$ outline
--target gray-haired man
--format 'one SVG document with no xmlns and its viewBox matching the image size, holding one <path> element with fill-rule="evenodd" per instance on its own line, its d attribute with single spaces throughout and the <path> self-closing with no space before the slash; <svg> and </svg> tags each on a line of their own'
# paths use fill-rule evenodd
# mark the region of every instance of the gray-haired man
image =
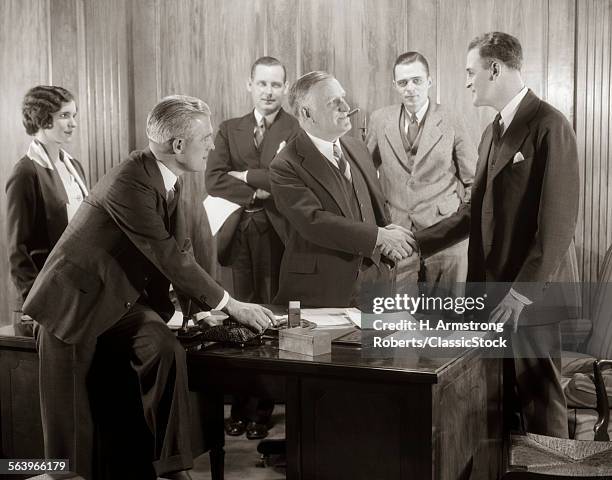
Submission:
<svg viewBox="0 0 612 480">
<path fill-rule="evenodd" d="M 47 458 L 68 458 L 72 470 L 89 479 L 92 466 L 92 423 L 86 381 L 97 344 L 112 345 L 114 355 L 124 355 L 138 378 L 146 422 L 154 437 L 151 456 L 156 474 L 168 478 L 190 478 L 186 470 L 192 467 L 189 427 L 188 389 L 184 350 L 165 324 L 175 310 L 168 297 L 169 284 L 191 298 L 202 309 L 223 309 L 240 322 L 260 332 L 275 320 L 272 313 L 264 308 L 234 300 L 197 264 L 191 252 L 179 203 L 181 174 L 202 171 L 213 144 L 209 107 L 198 98 L 172 95 L 155 105 L 147 120 L 148 149 L 135 152 L 101 179 L 77 213 L 52 252 L 26 300 L 23 309 L 38 322 L 37 345 L 40 356 L 41 402 L 46 454 Z"/>
<path fill-rule="evenodd" d="M 284 304 L 290 300 L 300 300 L 303 305 L 340 307 L 359 304 L 368 300 L 364 295 L 364 287 L 387 283 L 389 270 L 381 260 L 381 255 L 395 261 L 412 254 L 411 233 L 389 223 L 388 213 L 375 170 L 366 147 L 361 141 L 344 135 L 351 129 L 346 93 L 339 82 L 330 73 L 315 71 L 300 77 L 291 87 L 289 100 L 302 130 L 275 158 L 270 167 L 272 193 L 279 211 L 287 218 L 290 228 L 281 267 L 279 290 L 274 302 Z"/>
</svg>

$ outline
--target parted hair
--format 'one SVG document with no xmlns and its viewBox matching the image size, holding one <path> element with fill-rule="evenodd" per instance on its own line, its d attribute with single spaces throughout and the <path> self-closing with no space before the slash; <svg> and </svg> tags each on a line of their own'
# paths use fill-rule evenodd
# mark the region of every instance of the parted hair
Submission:
<svg viewBox="0 0 612 480">
<path fill-rule="evenodd" d="M 516 70 L 521 70 L 523 59 L 522 47 L 518 39 L 508 33 L 493 31 L 476 37 L 469 43 L 468 51 L 477 47 L 485 67 L 490 66 L 491 62 L 496 59 L 502 62 L 507 66 Z"/>
<path fill-rule="evenodd" d="M 322 71 L 312 71 L 301 76 L 292 84 L 289 91 L 288 100 L 291 109 L 295 117 L 299 119 L 301 116 L 302 107 L 306 105 L 310 91 L 315 85 L 328 79 L 333 79 L 334 77 L 330 73 Z"/>
<path fill-rule="evenodd" d="M 409 51 L 411 52 L 406 52 L 398 56 L 393 66 L 393 76 L 395 79 L 395 67 L 399 65 L 406 65 L 411 64 L 417 62 L 423 65 L 428 76 L 430 75 L 429 66 L 427 59 L 423 55 L 418 52 L 414 51 Z"/>
<path fill-rule="evenodd" d="M 253 80 L 257 66 L 261 65 L 264 66 L 278 66 L 282 67 L 284 77 L 283 82 L 285 82 L 287 75 L 285 66 L 280 62 L 277 58 L 269 56 L 264 56 L 259 58 L 253 63 L 251 67 L 250 76 L 251 80 Z"/>
<path fill-rule="evenodd" d="M 74 96 L 67 90 L 58 86 L 39 85 L 32 88 L 25 94 L 22 104 L 22 121 L 28 135 L 34 135 L 41 129 L 48 129 L 53 127 L 53 119 L 52 115 L 60 110 L 63 104 L 74 100 Z"/>
<path fill-rule="evenodd" d="M 149 114 L 147 120 L 146 134 L 149 139 L 157 143 L 162 144 L 166 143 L 176 138 L 181 138 L 187 140 L 191 140 L 195 134 L 195 125 L 193 121 L 194 117 L 203 115 L 210 116 L 211 112 L 207 104 L 199 98 L 182 95 L 172 95 L 164 98 L 158 103 L 157 103 Z"/>
</svg>

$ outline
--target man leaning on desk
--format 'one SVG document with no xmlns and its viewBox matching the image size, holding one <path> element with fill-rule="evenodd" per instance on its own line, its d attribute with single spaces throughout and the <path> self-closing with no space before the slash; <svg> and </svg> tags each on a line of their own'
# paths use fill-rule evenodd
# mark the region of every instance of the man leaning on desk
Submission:
<svg viewBox="0 0 612 480">
<path fill-rule="evenodd" d="M 299 300 L 305 306 L 359 306 L 359 300 L 365 288 L 387 283 L 390 279 L 388 264 L 406 257 L 413 252 L 411 233 L 391 223 L 376 173 L 364 142 L 345 135 L 350 129 L 349 106 L 345 99 L 346 93 L 337 79 L 327 72 L 315 71 L 303 75 L 292 85 L 289 95 L 289 103 L 301 127 L 300 133 L 275 157 L 270 166 L 270 178 L 272 193 L 279 211 L 285 216 L 290 225 L 280 272 L 279 291 L 273 303 L 283 305 L 292 300 Z"/>
<path fill-rule="evenodd" d="M 259 306 L 235 301 L 196 263 L 186 233 L 180 201 L 180 178 L 184 173 L 201 171 L 213 146 L 209 107 L 197 98 L 177 95 L 165 98 L 154 107 L 147 120 L 148 149 L 136 151 L 102 178 L 83 203 L 51 253 L 24 303 L 23 310 L 38 322 L 36 338 L 40 361 L 41 408 L 46 458 L 69 459 L 71 469 L 87 479 L 91 478 L 93 458 L 93 427 L 86 382 L 97 344 L 110 345 L 114 354 L 126 359 L 138 378 L 145 418 L 152 437 L 151 461 L 158 477 L 189 480 L 192 457 L 189 434 L 190 419 L 185 352 L 165 323 L 173 314 L 174 308 L 168 297 L 169 284 L 191 298 L 202 309 L 222 309 L 241 323 L 261 332 L 274 321 L 273 313 Z"/>
</svg>

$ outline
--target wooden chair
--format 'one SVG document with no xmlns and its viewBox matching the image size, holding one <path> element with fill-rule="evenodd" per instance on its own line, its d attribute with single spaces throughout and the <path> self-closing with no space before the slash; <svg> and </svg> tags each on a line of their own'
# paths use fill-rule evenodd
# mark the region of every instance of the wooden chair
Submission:
<svg viewBox="0 0 612 480">
<path fill-rule="evenodd" d="M 516 435 L 511 435 L 508 444 L 508 448 L 505 453 L 507 468 L 502 480 L 544 480 L 569 478 L 574 479 L 593 479 L 612 478 L 612 443 L 607 430 L 609 421 L 610 410 L 608 397 L 603 379 L 602 370 L 612 367 L 612 360 L 601 360 L 593 362 L 592 379 L 596 388 L 598 418 L 594 428 L 594 440 L 583 440 L 563 439 L 534 434 Z"/>
</svg>

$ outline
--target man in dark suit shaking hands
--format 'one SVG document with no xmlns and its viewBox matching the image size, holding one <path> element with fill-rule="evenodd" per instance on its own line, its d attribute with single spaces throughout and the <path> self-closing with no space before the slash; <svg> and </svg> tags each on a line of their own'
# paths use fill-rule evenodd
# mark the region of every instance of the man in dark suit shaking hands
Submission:
<svg viewBox="0 0 612 480">
<path fill-rule="evenodd" d="M 469 45 L 466 63 L 467 77 L 466 87 L 471 90 L 474 106 L 491 106 L 499 113 L 483 133 L 479 149 L 479 160 L 472 194 L 468 276 L 470 282 L 504 282 L 505 287 L 490 317 L 493 322 L 509 322 L 515 332 L 512 339 L 517 390 L 525 429 L 531 432 L 567 438 L 568 430 L 565 400 L 559 380 L 560 354 L 559 315 L 552 315 L 545 307 L 553 302 L 554 288 L 547 289 L 546 285 L 565 257 L 574 235 L 578 211 L 579 189 L 577 150 L 574 133 L 570 124 L 560 112 L 539 98 L 524 85 L 521 74 L 522 48 L 517 39 L 505 33 L 491 32 L 475 38 Z"/>
<path fill-rule="evenodd" d="M 259 306 L 235 301 L 195 261 L 186 232 L 180 202 L 180 176 L 185 173 L 201 171 L 213 146 L 209 107 L 199 99 L 178 95 L 165 98 L 154 107 L 147 120 L 148 149 L 136 151 L 102 178 L 82 205 L 51 253 L 24 303 L 23 310 L 38 322 L 37 347 L 40 358 L 41 405 L 46 457 L 70 459 L 70 468 L 89 480 L 92 467 L 92 422 L 86 382 L 96 347 L 103 344 L 112 348 L 113 355 L 125 357 L 138 378 L 145 418 L 154 440 L 151 461 L 156 474 L 165 478 L 191 478 L 186 471 L 192 466 L 189 432 L 190 420 L 185 352 L 165 323 L 175 311 L 168 297 L 169 285 L 192 299 L 202 309 L 223 309 L 241 323 L 261 332 L 274 321 L 273 313 Z"/>
<path fill-rule="evenodd" d="M 345 99 L 346 93 L 339 82 L 328 72 L 315 71 L 303 75 L 292 85 L 289 95 L 289 102 L 302 128 L 298 134 L 275 158 L 270 167 L 270 178 L 273 196 L 279 210 L 288 220 L 290 229 L 281 266 L 279 291 L 274 303 L 285 304 L 291 300 L 298 300 L 309 306 L 341 306 L 357 305 L 366 286 L 385 282 L 389 273 L 387 265 L 381 261 L 381 254 L 395 261 L 406 257 L 412 253 L 412 237 L 410 232 L 391 224 L 374 166 L 364 143 L 345 134 L 350 130 L 349 106 Z"/>
</svg>

